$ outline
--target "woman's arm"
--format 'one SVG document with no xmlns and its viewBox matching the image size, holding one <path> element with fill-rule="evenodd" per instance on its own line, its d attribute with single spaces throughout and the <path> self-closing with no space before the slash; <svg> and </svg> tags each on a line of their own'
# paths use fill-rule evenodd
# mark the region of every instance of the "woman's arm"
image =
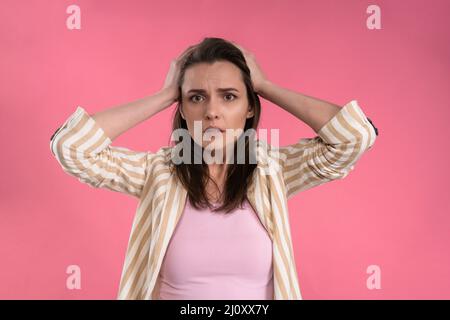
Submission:
<svg viewBox="0 0 450 320">
<path fill-rule="evenodd" d="M 366 116 L 355 99 L 346 104 L 317 131 L 317 136 L 310 138 L 301 138 L 296 143 L 278 148 L 281 156 L 282 171 L 286 189 L 287 199 L 298 193 L 333 180 L 345 178 L 354 168 L 356 164 L 365 152 L 372 148 L 376 140 L 377 132 L 375 128 Z"/>
<path fill-rule="evenodd" d="M 336 116 L 342 107 L 332 103 L 283 88 L 265 79 L 259 90 L 259 95 L 286 110 L 311 127 L 316 133 L 335 116 Z M 378 134 L 378 129 L 367 116 L 367 119 L 374 129 L 377 136 Z"/>
<path fill-rule="evenodd" d="M 101 111 L 89 116 L 99 125 L 112 142 L 118 136 L 140 123 L 146 120 L 155 114 L 171 105 L 177 100 L 178 94 L 178 80 L 180 73 L 180 67 L 187 55 L 192 51 L 195 46 L 190 46 L 176 58 L 172 59 L 168 73 L 167 73 L 163 87 L 153 95 L 122 105 Z M 61 128 L 60 126 L 54 133 L 50 139 L 51 141 L 54 136 Z"/>
<path fill-rule="evenodd" d="M 113 141 L 118 136 L 173 104 L 176 98 L 170 90 L 166 89 L 162 89 L 153 95 L 128 103 L 98 112 L 92 115 L 92 117 L 105 132 L 108 137 Z"/>
<path fill-rule="evenodd" d="M 269 81 L 259 66 L 253 53 L 234 43 L 243 53 L 250 70 L 254 89 L 258 94 L 289 112 L 308 125 L 317 133 L 316 137 L 299 139 L 296 143 L 287 146 L 270 148 L 276 153 L 272 153 L 275 158 L 280 157 L 283 178 L 285 183 L 285 189 L 288 199 L 297 193 L 336 179 L 341 179 L 347 176 L 364 153 L 372 147 L 378 134 L 378 130 L 364 113 L 355 99 L 341 107 L 335 104 L 298 93 L 281 87 Z"/>
<path fill-rule="evenodd" d="M 116 107 L 91 115 L 80 105 L 57 130 L 52 136 L 50 142 L 50 148 L 55 158 L 65 172 L 77 178 L 81 182 L 85 183 L 95 188 L 105 188 L 140 198 L 150 170 L 149 168 L 156 158 L 156 154 L 148 151 L 138 151 L 112 145 L 112 139 L 170 105 L 173 99 L 168 90 L 163 90 L 147 98 Z"/>
<path fill-rule="evenodd" d="M 82 182 L 96 188 L 105 188 L 135 196 L 140 198 L 149 173 L 159 165 L 157 153 L 136 151 L 121 147 L 111 145 L 112 141 L 119 135 L 147 119 L 158 112 L 170 106 L 178 97 L 178 88 L 177 84 L 180 71 L 181 59 L 193 48 L 191 47 L 182 53 L 180 57 L 172 60 L 164 85 L 161 90 L 154 95 L 90 115 L 83 107 L 79 106 L 53 134 L 50 139 L 50 150 L 65 172 L 76 177 Z"/>
<path fill-rule="evenodd" d="M 258 93 L 264 98 L 272 102 L 292 114 L 312 128 L 318 135 L 312 138 L 304 138 L 293 144 L 277 148 L 281 156 L 282 172 L 285 184 L 286 194 L 288 199 L 299 192 L 307 190 L 330 181 L 344 178 L 353 170 L 356 163 L 366 151 L 372 147 L 378 134 L 378 130 L 366 116 L 355 99 L 341 107 L 335 104 L 298 93 L 281 87 L 265 79 L 259 86 Z"/>
<path fill-rule="evenodd" d="M 341 107 L 332 103 L 295 92 L 277 85 L 268 80 L 265 80 L 259 89 L 259 95 L 284 109 L 311 127 L 316 133 L 330 120 L 338 113 Z"/>
<path fill-rule="evenodd" d="M 317 133 L 327 123 L 340 111 L 341 107 L 335 104 L 283 88 L 269 81 L 259 65 L 253 53 L 232 41 L 233 44 L 240 49 L 244 56 L 247 64 L 251 72 L 251 76 L 255 91 L 261 96 L 286 110 L 311 127 Z M 375 131 L 378 136 L 378 130 L 369 118 L 367 119 Z"/>
</svg>

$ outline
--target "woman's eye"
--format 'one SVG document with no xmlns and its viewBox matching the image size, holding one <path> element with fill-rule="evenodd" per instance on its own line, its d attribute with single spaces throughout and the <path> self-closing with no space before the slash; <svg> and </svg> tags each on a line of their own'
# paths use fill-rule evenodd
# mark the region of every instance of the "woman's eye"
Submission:
<svg viewBox="0 0 450 320">
<path fill-rule="evenodd" d="M 193 103 L 200 102 L 201 100 L 196 98 L 200 97 L 203 98 L 201 95 L 194 95 L 190 97 L 190 101 L 195 102 Z M 233 94 L 227 94 L 223 97 L 225 97 L 225 100 L 230 101 L 234 100 L 237 97 Z"/>
<path fill-rule="evenodd" d="M 230 97 L 230 96 L 234 98 L 232 99 L 225 99 L 228 100 L 233 100 L 237 97 L 233 94 L 226 94 L 225 97 L 228 97 L 226 96 Z"/>
<path fill-rule="evenodd" d="M 196 101 L 193 99 L 196 97 L 202 97 L 199 95 L 193 95 L 195 96 L 191 96 L 190 100 L 194 102 L 200 102 L 198 100 Z"/>
</svg>

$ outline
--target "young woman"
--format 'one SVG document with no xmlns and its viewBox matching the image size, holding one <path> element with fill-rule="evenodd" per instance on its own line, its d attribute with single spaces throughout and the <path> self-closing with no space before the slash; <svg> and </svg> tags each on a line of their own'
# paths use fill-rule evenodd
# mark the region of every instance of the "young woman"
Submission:
<svg viewBox="0 0 450 320">
<path fill-rule="evenodd" d="M 80 106 L 52 136 L 50 144 L 51 151 L 65 172 L 96 188 L 105 188 L 137 197 L 139 201 L 129 241 L 118 294 L 118 299 L 302 299 L 294 259 L 287 206 L 287 200 L 295 194 L 327 182 L 346 177 L 365 151 L 373 146 L 378 132 L 354 99 L 343 107 L 282 88 L 267 79 L 255 59 L 254 55 L 235 43 L 218 38 L 205 38 L 202 42 L 187 49 L 172 62 L 163 87 L 154 95 L 90 115 Z M 172 130 L 188 132 L 183 139 L 153 152 L 136 151 L 111 145 L 116 137 L 174 103 L 177 102 Z M 249 139 L 246 133 L 257 128 L 261 112 L 259 96 L 271 101 L 311 127 L 318 135 L 313 138 L 304 138 L 291 145 L 280 147 L 270 145 L 260 139 Z M 206 161 L 206 150 L 212 150 L 210 155 L 223 161 Z M 236 161 L 243 151 L 237 145 L 244 146 L 244 162 Z M 256 162 L 248 161 L 256 150 Z M 183 161 L 174 161 L 177 155 L 182 156 Z M 238 133 L 228 136 L 226 130 Z"/>
</svg>

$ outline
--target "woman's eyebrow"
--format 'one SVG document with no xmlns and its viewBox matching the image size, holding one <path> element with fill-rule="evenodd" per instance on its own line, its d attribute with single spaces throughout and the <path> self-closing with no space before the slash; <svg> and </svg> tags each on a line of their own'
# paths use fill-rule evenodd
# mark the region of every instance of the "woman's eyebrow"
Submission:
<svg viewBox="0 0 450 320">
<path fill-rule="evenodd" d="M 235 88 L 231 87 L 227 87 L 229 88 L 217 88 L 216 90 L 217 92 L 234 91 L 239 92 L 239 90 Z M 202 89 L 190 89 L 187 93 L 187 94 L 192 93 L 206 93 L 206 90 Z"/>
</svg>

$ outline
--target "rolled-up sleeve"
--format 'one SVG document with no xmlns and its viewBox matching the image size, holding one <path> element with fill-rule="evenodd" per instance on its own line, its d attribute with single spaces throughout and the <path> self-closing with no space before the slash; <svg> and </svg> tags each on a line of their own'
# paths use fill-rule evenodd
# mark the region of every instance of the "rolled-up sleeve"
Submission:
<svg viewBox="0 0 450 320">
<path fill-rule="evenodd" d="M 134 151 L 123 147 L 111 146 L 112 141 L 94 119 L 79 105 L 76 110 L 53 134 L 50 139 L 50 148 L 52 153 L 65 172 L 77 178 L 81 182 L 85 183 L 95 188 L 106 188 L 110 190 L 127 194 L 140 198 L 146 180 L 148 165 L 152 152 Z"/>
<path fill-rule="evenodd" d="M 356 163 L 366 151 L 372 148 L 378 134 L 378 130 L 373 123 L 364 113 L 355 99 L 348 103 L 318 131 L 318 135 L 312 138 L 301 138 L 297 143 L 279 148 L 287 199 L 298 193 L 332 180 L 345 178 L 353 170 Z"/>
</svg>

